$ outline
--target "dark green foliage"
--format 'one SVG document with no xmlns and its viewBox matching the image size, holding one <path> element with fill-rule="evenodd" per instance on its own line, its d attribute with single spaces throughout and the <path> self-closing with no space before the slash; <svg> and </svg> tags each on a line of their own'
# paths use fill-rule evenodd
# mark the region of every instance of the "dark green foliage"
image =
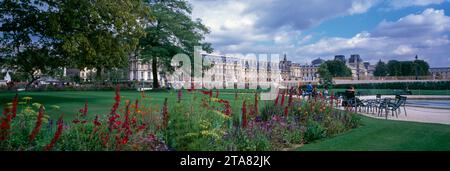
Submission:
<svg viewBox="0 0 450 171">
<path fill-rule="evenodd" d="M 329 60 L 320 65 L 318 72 L 319 73 L 323 83 L 326 84 L 332 83 L 331 82 L 333 77 L 348 77 L 352 75 L 351 71 L 342 61 L 336 60 Z"/>
<path fill-rule="evenodd" d="M 429 75 L 429 67 L 428 63 L 422 60 L 408 61 L 404 61 L 390 60 L 387 64 L 387 72 L 389 76 L 415 76 L 416 74 L 416 67 L 418 76 L 425 76 Z"/>
<path fill-rule="evenodd" d="M 375 70 L 373 74 L 375 76 L 387 76 L 388 74 L 388 68 L 386 64 L 380 60 L 377 64 L 375 68 Z"/>
</svg>

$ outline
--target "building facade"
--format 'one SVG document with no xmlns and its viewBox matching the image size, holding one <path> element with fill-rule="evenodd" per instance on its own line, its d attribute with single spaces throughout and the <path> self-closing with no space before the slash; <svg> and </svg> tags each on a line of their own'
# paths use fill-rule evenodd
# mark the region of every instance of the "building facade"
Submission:
<svg viewBox="0 0 450 171">
<path fill-rule="evenodd" d="M 368 72 L 364 63 L 364 62 L 360 56 L 361 55 L 356 54 L 352 54 L 354 55 L 351 55 L 346 65 L 351 70 L 353 79 L 358 80 L 362 79 L 368 76 Z"/>
<path fill-rule="evenodd" d="M 439 68 L 430 68 L 429 71 L 430 72 L 433 79 L 450 79 L 450 67 L 441 67 Z"/>
<path fill-rule="evenodd" d="M 311 81 L 318 81 L 319 79 L 318 69 L 320 64 L 321 64 L 325 61 L 319 58 L 311 62 L 315 64 L 307 64 L 303 65 L 298 63 L 293 63 L 292 61 L 288 61 L 286 57 L 286 55 L 284 58 L 280 63 L 281 74 L 284 81 L 306 81 L 304 82 Z"/>
</svg>

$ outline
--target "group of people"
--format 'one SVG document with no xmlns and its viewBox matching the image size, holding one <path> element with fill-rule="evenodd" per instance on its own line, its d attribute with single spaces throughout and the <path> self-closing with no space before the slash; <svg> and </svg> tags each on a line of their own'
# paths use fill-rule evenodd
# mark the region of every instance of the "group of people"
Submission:
<svg viewBox="0 0 450 171">
<path fill-rule="evenodd" d="M 324 88 L 321 92 L 316 85 L 312 85 L 312 84 L 313 83 L 309 82 L 306 87 L 306 90 L 303 90 L 300 85 L 299 88 L 299 93 L 304 97 L 306 96 L 314 98 L 315 97 L 323 97 L 327 98 L 329 95 L 330 97 L 329 88 L 328 86 L 324 86 Z M 345 92 L 347 97 L 349 96 L 354 98 L 356 94 L 356 90 L 354 86 L 349 86 L 346 90 Z"/>
<path fill-rule="evenodd" d="M 303 91 L 299 85 L 299 89 L 303 97 L 304 96 L 317 97 L 319 96 L 324 97 L 328 97 L 329 95 L 329 91 L 328 86 L 325 86 L 323 91 L 318 90 L 317 86 L 313 86 L 311 82 L 310 81 L 306 87 L 306 91 Z"/>
</svg>

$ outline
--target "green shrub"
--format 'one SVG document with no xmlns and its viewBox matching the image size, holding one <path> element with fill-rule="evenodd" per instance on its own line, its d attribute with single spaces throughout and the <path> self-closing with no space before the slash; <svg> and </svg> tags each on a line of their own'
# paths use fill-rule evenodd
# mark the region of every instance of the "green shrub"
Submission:
<svg viewBox="0 0 450 171">
<path fill-rule="evenodd" d="M 317 140 L 326 137 L 326 129 L 319 123 L 311 119 L 307 121 L 307 127 L 306 131 L 304 135 L 304 138 L 306 142 L 312 142 L 315 140 Z"/>
</svg>

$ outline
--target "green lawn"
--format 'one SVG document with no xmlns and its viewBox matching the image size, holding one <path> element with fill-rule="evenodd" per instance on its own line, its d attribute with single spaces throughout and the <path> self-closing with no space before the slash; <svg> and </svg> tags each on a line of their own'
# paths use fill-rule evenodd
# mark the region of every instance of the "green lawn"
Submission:
<svg viewBox="0 0 450 171">
<path fill-rule="evenodd" d="M 86 100 L 88 101 L 89 114 L 91 117 L 97 115 L 104 115 L 108 114 L 114 102 L 115 91 L 49 91 L 47 92 L 19 92 L 19 98 L 28 97 L 32 97 L 31 103 L 35 103 L 34 102 L 43 104 L 46 106 L 56 105 L 60 107 L 59 111 L 53 109 L 47 108 L 46 113 L 53 118 L 58 118 L 62 112 L 67 119 L 71 119 L 79 110 L 83 108 Z M 150 97 L 150 103 L 162 105 L 165 98 L 168 97 L 168 104 L 176 103 L 177 97 L 177 92 L 173 91 L 168 92 L 146 92 L 146 97 Z M 123 106 L 126 100 L 129 100 L 134 103 L 135 99 L 141 97 L 140 93 L 136 91 L 120 91 Z M 11 102 L 15 95 L 15 93 L 7 92 L 2 92 L 0 95 L 0 109 L 3 111 L 4 104 Z M 238 107 L 237 103 L 242 103 L 239 101 L 234 103 L 234 93 L 230 92 L 221 92 L 219 97 L 222 98 L 231 100 L 232 98 L 231 104 L 237 104 L 232 107 Z M 189 99 L 188 93 L 184 92 L 182 97 L 188 101 Z M 213 96 L 215 96 L 215 92 L 213 92 Z"/>
<path fill-rule="evenodd" d="M 298 149 L 301 151 L 359 151 L 412 151 L 446 151 L 450 150 L 450 125 L 432 124 L 428 124 L 412 122 L 396 121 L 377 119 L 362 116 L 363 126 L 352 130 L 336 137 L 326 139 L 306 145 Z"/>
</svg>

